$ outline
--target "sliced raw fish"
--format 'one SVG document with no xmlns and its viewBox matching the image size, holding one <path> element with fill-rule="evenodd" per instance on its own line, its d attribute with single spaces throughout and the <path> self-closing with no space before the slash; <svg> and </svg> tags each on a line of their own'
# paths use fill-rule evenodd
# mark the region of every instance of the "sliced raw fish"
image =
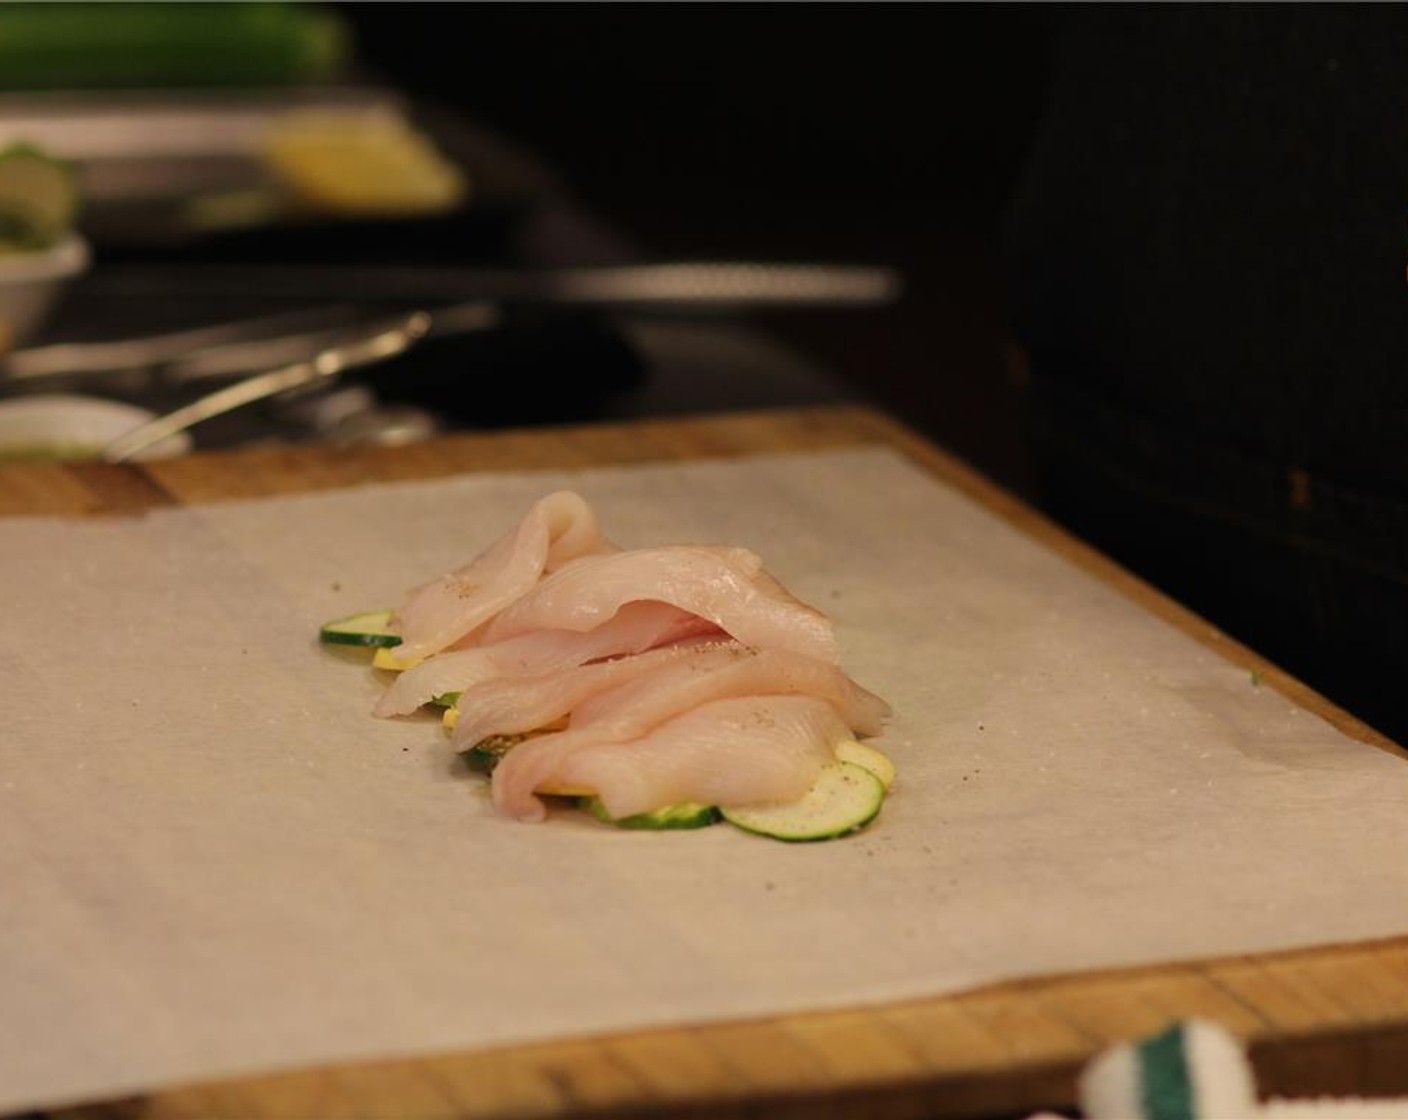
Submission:
<svg viewBox="0 0 1408 1120">
<path fill-rule="evenodd" d="M 650 672 L 622 678 L 614 687 L 585 697 L 572 709 L 571 729 L 598 739 L 632 739 L 700 704 L 736 696 L 806 695 L 830 702 L 850 731 L 865 736 L 878 735 L 891 712 L 887 703 L 852 680 L 837 665 L 785 650 L 752 650 L 723 656 L 706 651 L 662 662 Z"/>
<path fill-rule="evenodd" d="M 824 615 L 792 596 L 761 569 L 759 558 L 748 550 L 676 546 L 583 556 L 564 565 L 495 617 L 484 630 L 485 641 L 501 640 L 538 629 L 588 630 L 610 617 L 624 604 L 640 600 L 664 602 L 707 619 L 741 643 L 760 648 L 788 649 L 827 661 L 836 661 L 837 647 L 831 627 Z"/>
<path fill-rule="evenodd" d="M 594 789 L 612 816 L 627 816 L 686 801 L 730 807 L 742 805 L 796 800 L 809 788 L 823 765 L 835 757 L 835 745 L 849 736 L 847 726 L 828 701 L 806 696 L 749 696 L 718 700 L 695 707 L 634 740 L 600 742 L 580 749 L 554 750 L 572 734 L 570 730 L 531 739 L 511 749 L 494 772 L 491 789 L 496 807 L 523 820 L 542 819 L 546 808 L 533 791 L 543 787 Z"/>
<path fill-rule="evenodd" d="M 557 491 L 537 501 L 515 529 L 511 530 L 464 567 L 413 590 L 395 615 L 391 627 L 403 637 L 398 653 L 409 658 L 424 657 L 451 646 L 532 588 L 544 574 L 585 555 L 614 551 L 616 547 L 602 536 L 594 513 L 582 497 L 569 491 Z"/>
<path fill-rule="evenodd" d="M 566 669 L 605 658 L 637 653 L 692 638 L 721 636 L 714 623 L 667 604 L 655 602 L 631 602 L 602 624 L 589 631 L 543 630 L 528 632 L 499 642 L 443 651 L 399 674 L 376 704 L 374 714 L 385 717 L 410 713 L 442 693 L 468 689 L 482 682 L 508 675 L 535 675 Z"/>
<path fill-rule="evenodd" d="M 471 746 L 490 736 L 533 732 L 578 710 L 583 703 L 643 677 L 654 681 L 662 668 L 685 663 L 694 675 L 753 654 L 748 648 L 732 641 L 706 637 L 689 639 L 649 651 L 540 674 L 499 676 L 464 689 L 457 703 L 458 717 L 451 741 L 456 750 Z"/>
<path fill-rule="evenodd" d="M 464 690 L 458 702 L 459 718 L 452 741 L 458 747 L 469 746 L 491 735 L 530 732 L 569 715 L 574 744 L 635 738 L 698 704 L 740 695 L 808 695 L 829 701 L 853 733 L 863 736 L 877 735 L 891 712 L 887 703 L 852 680 L 835 665 L 783 650 L 760 651 L 737 643 L 698 639 L 645 653 L 532 676 L 500 676 Z"/>
</svg>

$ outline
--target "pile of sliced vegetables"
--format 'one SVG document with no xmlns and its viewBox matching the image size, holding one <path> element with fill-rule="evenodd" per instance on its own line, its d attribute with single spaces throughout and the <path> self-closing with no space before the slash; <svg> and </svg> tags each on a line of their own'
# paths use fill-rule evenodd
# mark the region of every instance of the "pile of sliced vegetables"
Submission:
<svg viewBox="0 0 1408 1120">
<path fill-rule="evenodd" d="M 723 821 L 749 833 L 794 842 L 836 839 L 860 830 L 877 817 L 896 774 L 892 763 L 883 753 L 857 741 L 849 740 L 836 746 L 836 760 L 826 765 L 809 791 L 794 803 L 727 808 L 686 802 L 622 818 L 612 817 L 594 794 L 586 790 L 539 790 L 546 795 L 568 799 L 597 819 L 624 829 L 651 830 L 695 829 Z M 399 673 L 416 663 L 398 658 L 395 651 L 402 639 L 388 628 L 393 611 L 364 612 L 326 623 L 319 630 L 319 640 L 325 644 L 361 648 L 372 653 L 370 664 L 376 668 Z M 470 770 L 489 776 L 506 752 L 532 735 L 505 735 L 488 738 L 459 753 Z M 454 728 L 458 693 L 448 692 L 434 698 L 433 704 L 444 709 L 441 721 L 447 730 Z M 540 730 L 558 730 L 558 724 Z"/>
</svg>

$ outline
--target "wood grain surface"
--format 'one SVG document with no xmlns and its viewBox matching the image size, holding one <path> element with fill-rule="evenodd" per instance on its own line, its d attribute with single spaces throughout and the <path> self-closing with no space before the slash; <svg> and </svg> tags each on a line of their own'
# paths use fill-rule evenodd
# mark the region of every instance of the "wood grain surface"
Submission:
<svg viewBox="0 0 1408 1120">
<path fill-rule="evenodd" d="M 1081 1064 L 1110 1043 L 1158 1030 L 1176 1017 L 1203 1016 L 1218 1020 L 1248 1042 L 1263 1092 L 1270 1094 L 1408 1094 L 1408 936 L 1384 942 L 1007 983 L 951 997 L 815 1014 L 322 1068 L 231 1081 L 165 1086 L 122 1100 L 82 1103 L 47 1114 L 56 1118 L 191 1118 L 416 1117 L 552 1118 L 568 1116 L 719 1117 L 1007 1117 L 1043 1108 L 1072 1110 Z M 120 516 L 148 508 L 341 487 L 365 481 L 437 477 L 467 471 L 553 468 L 728 456 L 879 444 L 897 449 L 1021 529 L 1355 738 L 1393 752 L 1397 747 L 887 417 L 861 408 L 828 408 L 561 429 L 453 436 L 398 449 L 256 449 L 125 466 L 33 464 L 0 466 L 0 516 L 49 513 Z"/>
</svg>

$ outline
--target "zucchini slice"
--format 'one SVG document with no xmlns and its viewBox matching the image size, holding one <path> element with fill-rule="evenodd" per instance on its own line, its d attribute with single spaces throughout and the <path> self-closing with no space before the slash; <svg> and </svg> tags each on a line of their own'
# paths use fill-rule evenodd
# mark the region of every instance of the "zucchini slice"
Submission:
<svg viewBox="0 0 1408 1120">
<path fill-rule="evenodd" d="M 876 749 L 855 740 L 846 740 L 837 744 L 835 752 L 837 760 L 852 763 L 869 771 L 878 779 L 887 791 L 892 787 L 896 774 L 894 765 L 888 757 Z"/>
<path fill-rule="evenodd" d="M 519 744 L 556 727 L 550 727 L 529 732 L 496 734 L 482 740 L 473 746 L 458 752 L 461 759 L 471 770 L 491 775 L 499 762 L 513 748 Z M 586 790 L 553 787 L 549 784 L 536 792 L 544 795 L 574 797 L 591 795 Z M 442 717 L 447 726 L 453 726 L 455 709 L 446 709 Z"/>
<path fill-rule="evenodd" d="M 408 670 L 421 662 L 424 658 L 418 656 L 406 657 L 398 656 L 394 647 L 383 646 L 375 649 L 372 662 L 374 668 L 397 672 Z"/>
<path fill-rule="evenodd" d="M 402 639 L 387 628 L 393 613 L 388 610 L 361 613 L 325 623 L 320 629 L 319 638 L 324 643 L 383 648 L 390 648 L 401 644 Z"/>
<path fill-rule="evenodd" d="M 459 752 L 459 756 L 470 769 L 480 773 L 491 774 L 506 752 L 530 736 L 520 735 L 499 735 L 491 736 L 470 747 Z M 452 713 L 455 709 L 447 709 L 446 716 Z"/>
<path fill-rule="evenodd" d="M 616 818 L 611 815 L 598 796 L 584 796 L 579 801 L 579 806 L 599 820 L 622 828 L 641 830 L 666 830 L 693 829 L 712 825 L 720 819 L 720 812 L 715 807 L 692 802 L 686 802 L 664 807 L 657 810 Z"/>
<path fill-rule="evenodd" d="M 861 829 L 878 815 L 885 797 L 885 789 L 881 780 L 865 768 L 850 762 L 836 761 L 824 766 L 812 787 L 796 802 L 721 809 L 724 820 L 745 831 L 791 842 L 815 841 L 837 838 Z"/>
</svg>

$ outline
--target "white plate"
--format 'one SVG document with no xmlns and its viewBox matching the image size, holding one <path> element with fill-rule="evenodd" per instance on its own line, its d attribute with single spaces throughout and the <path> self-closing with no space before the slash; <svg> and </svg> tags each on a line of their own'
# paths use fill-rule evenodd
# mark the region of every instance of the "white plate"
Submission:
<svg viewBox="0 0 1408 1120">
<path fill-rule="evenodd" d="M 48 450 L 54 454 L 43 457 L 96 458 L 103 447 L 118 436 L 154 418 L 154 413 L 136 406 L 95 397 L 61 394 L 47 394 L 19 398 L 0 402 L 0 459 L 8 458 L 25 449 Z M 178 433 L 146 448 L 133 457 L 144 459 L 168 458 L 188 453 L 193 445 L 188 433 Z"/>
</svg>

